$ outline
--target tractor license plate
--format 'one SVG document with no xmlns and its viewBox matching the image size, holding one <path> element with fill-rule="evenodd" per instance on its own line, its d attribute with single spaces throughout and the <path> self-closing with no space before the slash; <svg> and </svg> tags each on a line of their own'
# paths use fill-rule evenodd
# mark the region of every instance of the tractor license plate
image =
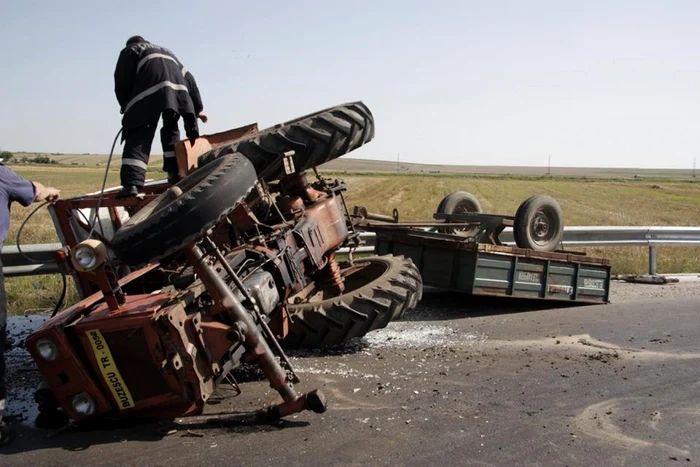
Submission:
<svg viewBox="0 0 700 467">
<path fill-rule="evenodd" d="M 111 392 L 120 410 L 130 409 L 134 407 L 134 402 L 129 390 L 122 377 L 115 363 L 106 341 L 98 329 L 86 331 L 95 356 L 97 364 L 104 380 Z"/>
</svg>

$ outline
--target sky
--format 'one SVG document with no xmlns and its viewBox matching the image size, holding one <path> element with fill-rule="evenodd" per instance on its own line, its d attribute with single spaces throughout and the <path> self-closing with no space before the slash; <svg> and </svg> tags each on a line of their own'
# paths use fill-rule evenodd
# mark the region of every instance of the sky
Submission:
<svg viewBox="0 0 700 467">
<path fill-rule="evenodd" d="M 208 134 L 256 122 L 264 128 L 332 105 L 361 100 L 372 110 L 376 125 L 376 140 L 349 155 L 358 158 L 440 164 L 546 166 L 550 156 L 552 166 L 690 168 L 700 148 L 700 1 L 593 0 L 583 1 L 470 1 L 466 0 L 340 1 L 121 1 L 117 2 L 4 0 L 0 6 L 0 149 L 14 151 L 108 154 L 121 117 L 113 90 L 113 73 L 118 55 L 128 37 L 137 34 L 172 50 L 197 79 L 210 121 L 200 129 Z"/>
</svg>

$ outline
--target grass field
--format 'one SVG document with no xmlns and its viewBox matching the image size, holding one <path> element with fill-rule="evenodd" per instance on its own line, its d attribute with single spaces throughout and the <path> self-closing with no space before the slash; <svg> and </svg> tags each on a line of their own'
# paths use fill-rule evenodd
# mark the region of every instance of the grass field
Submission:
<svg viewBox="0 0 700 467">
<path fill-rule="evenodd" d="M 692 168 L 682 169 L 658 169 L 567 167 L 520 166 L 478 165 L 468 165 L 472 160 L 465 160 L 463 165 L 446 165 L 411 163 L 402 162 L 360 159 L 349 157 L 342 157 L 329 162 L 324 166 L 325 170 L 352 173 L 381 173 L 422 175 L 426 174 L 495 175 L 526 176 L 536 177 L 549 174 L 558 177 L 574 177 L 635 179 L 635 177 L 645 179 L 671 178 L 676 179 L 693 179 L 693 172 Z M 23 157 L 33 158 L 39 155 L 47 156 L 61 164 L 66 165 L 86 167 L 105 166 L 108 159 L 108 155 L 98 154 L 52 154 L 23 152 L 15 154 L 15 159 L 19 160 Z M 160 166 L 163 155 L 153 154 L 148 165 L 155 168 Z M 121 157 L 118 150 L 112 162 L 119 165 Z"/>
<path fill-rule="evenodd" d="M 549 194 L 558 200 L 562 207 L 566 225 L 700 225 L 700 185 L 697 181 L 672 179 L 638 180 L 627 179 L 536 177 L 515 175 L 505 176 L 481 176 L 457 174 L 415 174 L 407 175 L 342 173 L 326 171 L 327 175 L 345 179 L 350 187 L 347 195 L 349 206 L 362 205 L 372 212 L 390 214 L 393 208 L 398 208 L 402 220 L 430 219 L 439 201 L 448 193 L 459 190 L 469 191 L 478 197 L 485 212 L 512 215 L 522 200 L 534 194 Z M 49 166 L 36 166 L 14 165 L 15 169 L 24 176 L 61 189 L 63 198 L 100 190 L 105 167 L 53 165 Z M 12 312 L 51 308 L 59 295 L 61 279 L 57 275 L 28 278 L 7 278 L 8 305 Z M 647 252 L 643 247 L 590 249 L 589 254 L 612 258 L 614 273 L 645 273 L 647 265 Z M 662 272 L 700 272 L 700 248 L 685 248 L 668 247 L 659 249 L 658 270 Z M 22 244 L 58 242 L 48 211 L 42 209 L 28 222 L 21 239 Z M 11 216 L 12 228 L 6 244 L 14 244 L 17 229 L 31 210 L 14 204 Z M 119 185 L 117 168 L 110 171 L 107 186 Z M 155 170 L 149 172 L 148 178 L 163 178 L 164 174 Z M 151 167 L 157 167 L 159 162 L 152 160 Z M 71 299 L 75 300 L 75 292 L 71 289 Z"/>
</svg>

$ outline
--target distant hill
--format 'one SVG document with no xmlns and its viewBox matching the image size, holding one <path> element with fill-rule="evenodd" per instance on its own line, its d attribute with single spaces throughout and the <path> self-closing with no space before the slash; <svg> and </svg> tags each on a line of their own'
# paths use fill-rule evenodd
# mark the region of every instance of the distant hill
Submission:
<svg viewBox="0 0 700 467">
<path fill-rule="evenodd" d="M 459 174 L 545 176 L 548 171 L 547 167 L 537 166 L 493 166 L 471 165 L 447 165 L 408 163 L 400 163 L 398 172 L 396 162 L 349 158 L 344 156 L 320 167 L 325 170 L 362 173 L 391 173 L 414 174 Z M 552 176 L 590 177 L 615 178 L 643 178 L 692 178 L 692 169 L 653 169 L 619 168 L 551 167 L 550 172 Z M 18 160 L 25 156 L 32 158 L 38 155 L 46 155 L 62 164 L 68 165 L 101 166 L 107 162 L 107 155 L 99 154 L 58 154 L 36 153 L 15 153 L 15 159 Z M 150 159 L 149 164 L 159 167 L 162 162 L 162 155 L 154 154 Z M 120 164 L 121 154 L 116 154 L 113 159 L 112 163 L 115 167 Z"/>
</svg>

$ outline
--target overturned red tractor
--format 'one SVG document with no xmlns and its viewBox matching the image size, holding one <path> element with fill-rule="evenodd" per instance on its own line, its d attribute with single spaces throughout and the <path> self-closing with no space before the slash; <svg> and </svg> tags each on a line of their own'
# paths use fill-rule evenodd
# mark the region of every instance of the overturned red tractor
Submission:
<svg viewBox="0 0 700 467">
<path fill-rule="evenodd" d="M 48 320 L 26 343 L 45 381 L 36 396 L 41 411 L 61 410 L 76 421 L 105 416 L 153 416 L 167 418 L 199 414 L 217 387 L 240 363 L 256 363 L 284 401 L 263 411 L 269 416 L 280 417 L 307 409 L 322 413 L 327 405 L 321 392 L 298 393 L 294 385 L 299 382 L 282 347 L 313 347 L 338 344 L 383 326 L 417 304 L 423 290 L 420 275 L 411 260 L 390 255 L 341 261 L 335 256 L 339 248 L 359 246 L 359 234 L 355 231 L 344 199 L 345 183 L 321 178 L 314 168 L 372 141 L 374 130 L 372 114 L 361 102 L 335 107 L 260 131 L 254 125 L 178 144 L 176 149 L 182 180 L 173 187 L 162 181 L 148 184 L 143 198 L 116 199 L 117 189 L 60 201 L 51 210 L 65 248 L 59 252 L 66 274 L 72 274 L 84 299 Z M 317 179 L 310 181 L 306 170 L 314 170 Z"/>
</svg>

